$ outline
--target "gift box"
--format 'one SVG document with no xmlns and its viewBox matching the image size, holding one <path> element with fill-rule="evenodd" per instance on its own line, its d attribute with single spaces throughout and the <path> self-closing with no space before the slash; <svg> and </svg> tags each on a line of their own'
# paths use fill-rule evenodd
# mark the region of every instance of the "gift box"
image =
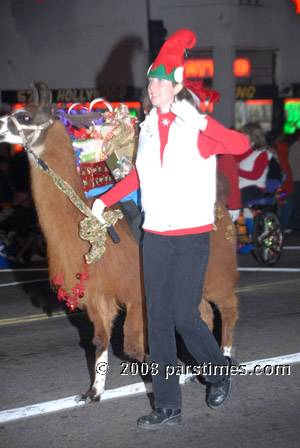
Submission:
<svg viewBox="0 0 300 448">
<path fill-rule="evenodd" d="M 120 157 L 114 152 L 106 159 L 106 163 L 110 171 L 111 172 L 112 172 L 119 167 L 120 163 Z"/>
<path fill-rule="evenodd" d="M 135 135 L 137 135 L 137 118 L 129 113 L 129 109 L 128 108 L 124 103 L 120 103 L 113 111 L 109 111 L 104 113 L 103 115 L 105 122 L 111 123 L 115 123 L 119 124 L 121 123 L 125 125 L 127 129 L 131 129 L 134 130 Z"/>
<path fill-rule="evenodd" d="M 103 150 L 107 155 L 106 163 L 110 170 L 114 179 L 118 181 L 124 178 L 131 170 L 134 164 L 136 156 L 137 144 L 137 139 L 135 136 L 133 129 L 129 129 L 123 125 L 120 125 L 114 132 L 113 138 L 104 142 Z"/>
<path fill-rule="evenodd" d="M 137 119 L 129 113 L 129 110 L 125 104 L 121 103 L 114 109 L 104 98 L 97 98 L 91 102 L 89 108 L 77 103 L 72 104 L 68 109 L 67 113 L 61 111 L 61 119 L 68 128 L 71 138 L 78 171 L 82 181 L 86 193 L 92 189 L 112 184 L 126 176 L 131 170 L 135 160 L 137 143 Z M 102 114 L 101 112 L 93 112 L 93 107 L 98 103 L 104 103 L 108 111 Z M 108 160 L 108 166 L 104 161 Z"/>
<path fill-rule="evenodd" d="M 132 158 L 124 154 L 122 155 L 115 151 L 111 154 L 110 154 L 106 160 L 106 163 L 112 175 L 113 179 L 117 182 L 124 178 L 130 172 L 133 167 L 133 163 Z"/>
<path fill-rule="evenodd" d="M 95 188 L 115 183 L 113 179 L 107 166 L 105 161 L 92 161 L 90 162 L 86 162 L 80 163 L 80 176 L 83 183 L 84 191 L 87 192 L 94 188 Z"/>
<path fill-rule="evenodd" d="M 93 135 L 96 140 L 104 140 L 109 139 L 113 137 L 113 133 L 114 129 L 119 125 L 115 124 L 111 124 L 105 123 L 107 124 L 95 125 L 93 128 Z"/>
<path fill-rule="evenodd" d="M 111 158 L 110 162 L 111 162 L 110 166 L 108 165 L 114 179 L 117 182 L 121 180 L 127 176 L 129 174 L 133 167 L 132 160 L 127 157 L 124 155 L 119 159 L 115 153 L 110 156 Z"/>
</svg>

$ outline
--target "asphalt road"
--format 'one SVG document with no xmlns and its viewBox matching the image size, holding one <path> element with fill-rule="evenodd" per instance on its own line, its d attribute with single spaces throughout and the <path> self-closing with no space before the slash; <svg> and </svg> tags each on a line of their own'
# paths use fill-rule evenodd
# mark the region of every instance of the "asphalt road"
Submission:
<svg viewBox="0 0 300 448">
<path fill-rule="evenodd" d="M 183 414 L 181 425 L 165 428 L 154 433 L 137 429 L 136 422 L 138 417 L 151 411 L 151 393 L 141 390 L 146 378 L 139 375 L 121 375 L 123 362 L 127 360 L 122 353 L 122 315 L 118 321 L 113 332 L 109 354 L 109 368 L 105 393 L 101 402 L 87 405 L 76 405 L 73 397 L 88 390 L 93 362 L 93 348 L 90 342 L 93 330 L 84 312 L 68 314 L 50 290 L 47 281 L 47 265 L 43 263 L 20 266 L 24 271 L 0 269 L 0 444 L 1 448 L 20 447 L 131 447 L 155 447 L 161 444 L 174 447 L 248 447 L 258 445 L 266 447 L 300 447 L 300 348 L 300 272 L 292 269 L 300 269 L 300 233 L 286 236 L 284 252 L 278 264 L 269 271 L 262 270 L 251 254 L 239 255 L 239 266 L 250 270 L 241 270 L 237 291 L 239 302 L 239 319 L 235 329 L 234 354 L 241 364 L 274 358 L 273 364 L 288 365 L 290 369 L 276 375 L 270 368 L 266 373 L 241 375 L 234 377 L 232 397 L 222 409 L 213 411 L 205 403 L 205 386 L 196 380 L 182 384 Z M 128 395 L 135 383 L 139 385 L 140 393 Z M 270 365 L 270 361 L 262 361 L 261 365 Z"/>
</svg>

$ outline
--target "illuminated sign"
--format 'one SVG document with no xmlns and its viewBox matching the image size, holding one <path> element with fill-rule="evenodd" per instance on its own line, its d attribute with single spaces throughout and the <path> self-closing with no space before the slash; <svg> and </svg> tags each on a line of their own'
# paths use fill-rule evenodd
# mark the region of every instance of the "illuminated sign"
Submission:
<svg viewBox="0 0 300 448">
<path fill-rule="evenodd" d="M 298 99 L 294 99 L 290 98 L 292 99 L 285 99 L 284 102 L 284 108 L 285 112 L 286 120 L 284 124 L 284 133 L 286 134 L 290 134 L 294 133 L 297 129 L 300 129 L 300 100 Z"/>
<path fill-rule="evenodd" d="M 94 88 L 64 89 L 52 90 L 53 101 L 54 103 L 65 102 L 89 102 L 96 98 L 100 97 L 108 99 L 108 101 L 120 102 L 129 101 L 135 101 L 140 99 L 142 95 L 142 89 L 131 86 L 102 86 L 104 87 Z M 25 90 L 5 90 L 1 91 L 2 103 L 10 104 L 23 103 L 27 103 L 31 101 L 32 91 L 23 89 Z"/>
<path fill-rule="evenodd" d="M 278 87 L 275 85 L 236 85 L 236 100 L 263 100 L 267 101 L 278 97 Z"/>
<path fill-rule="evenodd" d="M 235 76 L 240 77 L 245 77 L 250 76 L 251 70 L 250 61 L 244 58 L 239 58 L 235 60 L 233 66 L 233 72 Z"/>
<path fill-rule="evenodd" d="M 300 0 L 291 0 L 294 1 L 296 8 L 296 13 L 299 14 L 300 14 Z"/>
<path fill-rule="evenodd" d="M 139 102 L 123 101 L 125 102 L 121 102 L 126 105 L 130 111 L 130 115 L 131 114 L 135 116 L 137 115 L 134 109 L 139 110 L 141 109 L 141 103 Z M 27 103 L 17 103 L 13 106 L 12 111 L 16 110 L 21 109 L 26 106 Z M 59 102 L 58 104 L 57 102 L 57 107 L 64 107 L 67 109 L 72 106 L 73 102 L 64 103 Z M 89 101 L 88 103 L 77 103 L 75 104 L 80 104 L 80 107 L 86 110 L 88 110 L 90 105 Z M 115 108 L 121 103 L 119 102 L 109 102 L 110 105 L 114 108 Z M 101 110 L 103 109 L 107 109 L 107 107 L 104 103 L 101 107 L 100 105 L 100 101 L 99 104 L 97 108 Z"/>
<path fill-rule="evenodd" d="M 185 68 L 185 76 L 188 78 L 212 78 L 214 75 L 214 63 L 213 59 L 189 59 L 184 62 Z M 233 72 L 236 77 L 246 77 L 250 76 L 251 70 L 251 66 L 249 60 L 244 58 L 239 58 L 234 61 L 233 68 Z"/>
<path fill-rule="evenodd" d="M 239 85 L 236 88 L 236 99 L 252 99 L 255 97 L 256 89 L 254 85 L 245 86 Z"/>
<path fill-rule="evenodd" d="M 214 63 L 212 59 L 198 59 L 196 60 L 190 59 L 184 62 L 185 69 L 185 76 L 188 78 L 192 78 L 197 77 L 201 78 L 208 77 L 213 77 L 214 73 Z"/>
<path fill-rule="evenodd" d="M 249 106 L 262 106 L 271 105 L 273 104 L 273 100 L 269 99 L 261 99 L 259 100 L 246 100 L 246 105 Z"/>
</svg>

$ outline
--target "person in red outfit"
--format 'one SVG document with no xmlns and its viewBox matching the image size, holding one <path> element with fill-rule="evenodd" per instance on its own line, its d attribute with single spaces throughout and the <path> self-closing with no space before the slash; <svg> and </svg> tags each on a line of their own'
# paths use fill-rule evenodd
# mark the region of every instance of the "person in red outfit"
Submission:
<svg viewBox="0 0 300 448">
<path fill-rule="evenodd" d="M 181 393 L 177 371 L 178 365 L 175 330 L 181 335 L 188 349 L 199 365 L 215 366 L 215 372 L 209 372 L 206 377 L 209 384 L 207 404 L 214 409 L 222 405 L 229 396 L 231 388 L 230 368 L 232 359 L 224 357 L 216 340 L 202 319 L 198 309 L 209 256 L 210 232 L 213 228 L 216 190 L 216 154 L 240 154 L 249 148 L 249 141 L 243 134 L 227 129 L 212 118 L 200 114 L 193 104 L 193 99 L 184 86 L 183 63 L 185 49 L 195 46 L 196 36 L 188 30 L 179 30 L 166 41 L 148 72 L 148 92 L 149 112 L 141 126 L 136 166 L 127 177 L 94 202 L 92 210 L 95 216 L 101 221 L 104 208 L 110 206 L 138 187 L 141 189 L 141 200 L 144 213 L 143 267 L 148 326 L 149 364 L 153 371 L 152 379 L 155 409 L 148 415 L 138 418 L 138 427 L 151 430 L 160 428 L 167 424 L 178 424 L 181 418 Z"/>
<path fill-rule="evenodd" d="M 264 194 L 267 177 L 269 162 L 272 156 L 270 152 L 266 148 L 266 140 L 262 129 L 260 125 L 256 123 L 248 123 L 239 130 L 250 138 L 250 147 L 247 152 L 235 156 L 238 165 L 239 185 L 241 192 L 241 199 L 243 203 L 259 198 L 263 197 Z"/>
<path fill-rule="evenodd" d="M 291 170 L 288 159 L 289 149 L 289 143 L 287 139 L 284 135 L 278 135 L 274 140 L 274 147 L 277 153 L 281 169 L 284 174 L 283 182 L 282 186 L 282 190 L 284 194 L 284 202 L 280 209 L 280 217 L 282 225 L 284 231 L 287 232 L 291 231 L 289 225 L 292 207 L 292 199 L 294 188 Z"/>
</svg>

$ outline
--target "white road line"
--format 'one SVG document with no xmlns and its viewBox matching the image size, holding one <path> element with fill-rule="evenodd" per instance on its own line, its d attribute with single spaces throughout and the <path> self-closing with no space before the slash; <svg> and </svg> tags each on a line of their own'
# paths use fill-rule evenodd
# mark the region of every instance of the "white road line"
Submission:
<svg viewBox="0 0 300 448">
<path fill-rule="evenodd" d="M 47 278 L 43 279 L 29 280 L 17 282 L 6 283 L 0 284 L 0 287 L 14 286 L 24 284 L 34 283 L 46 281 L 49 281 L 49 279 Z"/>
<path fill-rule="evenodd" d="M 75 400 L 76 396 L 75 396 L 65 398 L 56 400 L 27 406 L 23 407 L 5 410 L 0 412 L 0 423 L 5 423 L 18 420 L 23 418 L 27 418 L 59 411 L 84 405 L 84 402 L 77 403 Z M 101 396 L 101 401 L 115 399 L 152 391 L 151 383 L 146 385 L 142 382 L 131 385 L 129 385 L 105 391 Z M 293 354 L 247 362 L 241 363 L 247 371 L 252 371 L 257 364 L 262 368 L 268 365 L 290 365 L 300 363 L 300 352 Z M 186 380 L 192 377 L 192 374 L 180 375 L 180 384 L 184 384 Z"/>
<path fill-rule="evenodd" d="M 5 272 L 31 272 L 44 271 L 48 271 L 48 268 L 26 268 L 8 269 L 1 269 L 0 267 L 0 273 Z"/>
<path fill-rule="evenodd" d="M 238 270 L 241 271 L 272 271 L 277 272 L 299 272 L 300 268 L 279 268 L 271 267 L 267 268 L 261 267 L 239 267 Z M 5 272 L 21 272 L 48 271 L 48 269 L 47 268 L 27 269 L 1 269 L 0 267 L 0 273 Z M 3 285 L 6 285 L 4 286 L 14 285 L 17 283 L 8 283 Z"/>
<path fill-rule="evenodd" d="M 300 246 L 283 246 L 283 250 L 300 250 Z"/>
<path fill-rule="evenodd" d="M 268 268 L 258 267 L 241 267 L 237 269 L 239 270 L 237 271 L 249 271 L 260 272 L 258 271 L 267 272 L 300 272 L 300 268 L 276 268 L 272 267 Z"/>
<path fill-rule="evenodd" d="M 255 267 L 242 267 L 238 268 L 238 271 L 243 272 L 243 271 L 256 272 L 300 272 L 300 268 L 275 268 L 269 267 L 271 268 Z M 46 281 L 49 281 L 49 278 L 44 278 L 46 279 L 26 280 L 27 281 L 13 282 L 0 284 L 0 288 L 3 287 L 14 286 L 24 284 L 34 283 Z"/>
</svg>

